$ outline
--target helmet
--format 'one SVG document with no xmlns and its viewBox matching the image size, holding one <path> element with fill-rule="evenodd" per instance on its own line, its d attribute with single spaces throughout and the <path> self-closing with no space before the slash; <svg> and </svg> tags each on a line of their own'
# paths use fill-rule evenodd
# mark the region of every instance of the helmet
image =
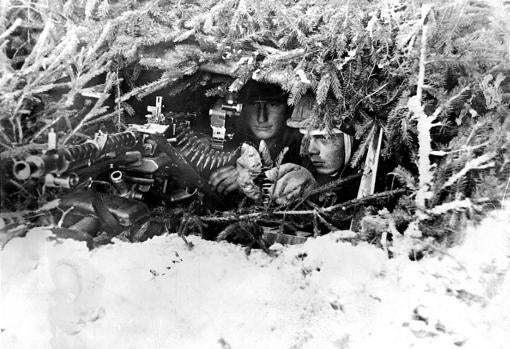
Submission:
<svg viewBox="0 0 510 349">
<path fill-rule="evenodd" d="M 315 96 L 309 94 L 302 96 L 302 97 L 294 107 L 293 112 L 291 116 L 287 121 L 287 126 L 293 128 L 306 129 L 310 127 L 313 121 L 317 119 L 318 116 L 316 108 L 314 108 L 315 104 Z"/>
<path fill-rule="evenodd" d="M 315 96 L 309 94 L 302 96 L 294 108 L 292 115 L 287 121 L 287 126 L 294 128 L 299 128 L 299 131 L 306 136 L 341 134 L 343 135 L 345 162 L 347 163 L 350 159 L 352 153 L 353 137 L 346 127 L 334 126 L 332 127 L 324 124 L 321 119 L 319 113 L 319 109 L 315 101 Z"/>
<path fill-rule="evenodd" d="M 326 125 L 322 120 L 320 109 L 315 100 L 315 96 L 311 94 L 303 95 L 294 108 L 291 116 L 287 121 L 287 126 L 294 128 L 298 128 L 302 134 L 319 135 L 343 133 L 352 134 L 351 130 L 343 123 L 340 125 Z M 328 99 L 325 104 L 334 104 L 333 100 Z"/>
</svg>

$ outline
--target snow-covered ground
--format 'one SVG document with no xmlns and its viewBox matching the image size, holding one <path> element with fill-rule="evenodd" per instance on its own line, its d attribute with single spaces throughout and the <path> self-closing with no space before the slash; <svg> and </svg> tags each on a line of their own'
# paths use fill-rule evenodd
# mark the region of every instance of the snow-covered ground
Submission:
<svg viewBox="0 0 510 349">
<path fill-rule="evenodd" d="M 27 237 L 10 240 L 1 253 L 1 321 L 0 348 L 344 348 L 508 348 L 510 344 L 510 283 L 509 270 L 510 209 L 493 213 L 479 228 L 466 230 L 463 245 L 413 263 L 403 254 L 389 260 L 382 250 L 367 244 L 352 245 L 340 240 L 341 232 L 310 240 L 302 246 L 273 246 L 277 256 L 269 256 L 261 251 L 253 251 L 248 257 L 242 247 L 226 243 L 217 243 L 190 237 L 195 247 L 190 251 L 180 238 L 173 235 L 161 236 L 136 244 L 117 241 L 113 244 L 90 251 L 78 241 L 48 239 L 50 233 L 42 228 L 31 231 Z"/>
</svg>

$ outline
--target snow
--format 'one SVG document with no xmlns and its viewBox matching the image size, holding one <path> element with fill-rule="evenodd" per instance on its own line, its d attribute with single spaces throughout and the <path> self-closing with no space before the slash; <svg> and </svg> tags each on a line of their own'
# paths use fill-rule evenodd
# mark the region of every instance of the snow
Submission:
<svg viewBox="0 0 510 349">
<path fill-rule="evenodd" d="M 11 240 L 1 252 L 1 348 L 334 348 L 505 348 L 510 340 L 509 264 L 510 212 L 509 208 L 494 213 L 478 227 L 465 230 L 462 244 L 412 263 L 405 253 L 388 260 L 384 251 L 366 243 L 354 245 L 345 241 L 345 232 L 338 231 L 294 246 L 273 245 L 274 257 L 254 249 L 248 257 L 242 247 L 224 242 L 205 241 L 197 237 L 189 237 L 195 246 L 191 250 L 175 235 L 158 236 L 142 243 L 119 242 L 89 251 L 84 243 L 71 240 L 56 240 L 46 228 L 33 229 L 26 237 Z"/>
</svg>

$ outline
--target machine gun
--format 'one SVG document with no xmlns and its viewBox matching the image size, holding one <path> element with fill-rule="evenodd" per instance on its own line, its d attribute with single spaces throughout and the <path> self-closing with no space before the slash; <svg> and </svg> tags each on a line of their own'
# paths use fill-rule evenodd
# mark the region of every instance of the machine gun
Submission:
<svg viewBox="0 0 510 349">
<path fill-rule="evenodd" d="M 166 206 L 185 202 L 202 192 L 208 205 L 217 209 L 221 209 L 226 205 L 209 187 L 205 180 L 205 173 L 235 160 L 235 152 L 224 153 L 211 148 L 206 136 L 204 141 L 190 128 L 193 115 L 175 113 L 165 117 L 161 112 L 161 97 L 157 97 L 155 106 L 149 106 L 148 123 L 141 125 L 130 125 L 126 131 L 112 134 L 98 132 L 93 139 L 80 144 L 58 147 L 54 132 L 50 132 L 48 139 L 48 150 L 37 154 L 29 154 L 15 161 L 12 168 L 13 177 L 21 182 L 30 180 L 41 181 L 45 187 L 62 188 L 69 193 L 61 199 L 61 208 L 78 212 L 82 219 L 72 224 L 69 228 L 93 235 L 99 224 L 112 237 L 131 226 L 136 225 L 149 215 L 151 207 L 163 202 Z"/>
</svg>

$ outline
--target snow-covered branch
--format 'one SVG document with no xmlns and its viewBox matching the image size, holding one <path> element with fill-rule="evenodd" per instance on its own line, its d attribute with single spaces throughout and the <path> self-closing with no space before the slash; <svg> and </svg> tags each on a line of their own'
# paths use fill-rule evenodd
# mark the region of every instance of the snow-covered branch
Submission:
<svg viewBox="0 0 510 349">
<path fill-rule="evenodd" d="M 463 200 L 458 200 L 438 205 L 428 211 L 429 214 L 434 215 L 440 215 L 448 212 L 453 210 L 464 209 L 472 207 L 472 203 L 470 199 L 465 199 Z"/>
<path fill-rule="evenodd" d="M 453 175 L 445 182 L 441 188 L 441 190 L 445 189 L 453 184 L 467 174 L 471 170 L 488 168 L 494 166 L 494 162 L 488 162 L 496 156 L 496 152 L 492 152 L 480 156 L 467 162 L 463 169 L 457 173 Z"/>
<path fill-rule="evenodd" d="M 410 98 L 408 102 L 408 107 L 416 120 L 417 118 L 417 124 L 419 148 L 418 157 L 419 183 L 419 188 L 416 197 L 416 205 L 419 211 L 426 211 L 426 200 L 431 197 L 430 189 L 433 176 L 431 170 L 431 165 L 429 157 L 432 151 L 430 130 L 433 126 L 434 117 L 429 117 L 425 112 L 421 103 L 425 76 L 425 69 L 427 50 L 427 36 L 428 30 L 427 17 L 431 9 L 429 5 L 422 5 L 422 30 L 419 69 L 417 91 L 416 95 Z"/>
</svg>

